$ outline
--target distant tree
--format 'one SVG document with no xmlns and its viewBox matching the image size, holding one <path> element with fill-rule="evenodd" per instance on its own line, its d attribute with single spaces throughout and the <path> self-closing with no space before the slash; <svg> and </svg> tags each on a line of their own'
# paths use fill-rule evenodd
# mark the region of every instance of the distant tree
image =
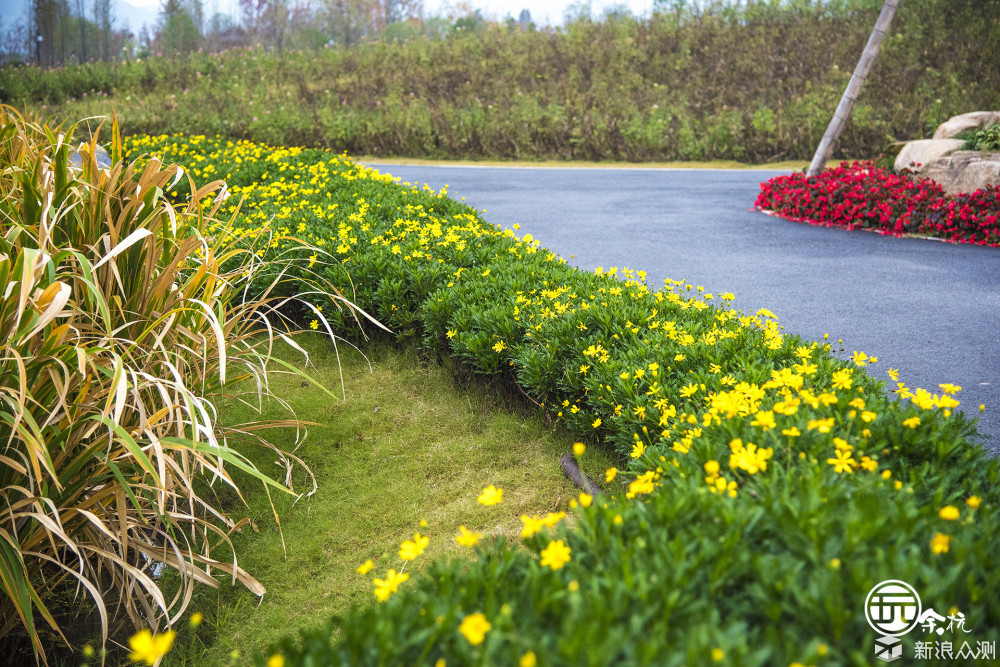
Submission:
<svg viewBox="0 0 1000 667">
<path fill-rule="evenodd" d="M 201 41 L 201 36 L 189 7 L 184 5 L 181 0 L 163 0 L 158 19 L 157 33 L 153 43 L 156 50 L 166 54 L 190 53 L 200 47 Z"/>
<path fill-rule="evenodd" d="M 98 59 L 108 60 L 115 56 L 112 47 L 115 13 L 111 0 L 93 0 L 92 7 L 93 23 L 96 29 L 98 37 L 96 44 Z M 79 18 L 83 18 L 82 11 Z"/>
<path fill-rule="evenodd" d="M 522 31 L 528 31 L 534 27 L 529 9 L 526 8 L 521 10 L 518 20 L 519 29 Z"/>
<path fill-rule="evenodd" d="M 268 0 L 263 15 L 263 31 L 268 46 L 279 52 L 284 51 L 291 15 L 287 0 Z"/>
<path fill-rule="evenodd" d="M 243 25 L 249 39 L 253 40 L 264 25 L 264 15 L 267 9 L 268 0 L 239 0 L 239 7 Z"/>
</svg>

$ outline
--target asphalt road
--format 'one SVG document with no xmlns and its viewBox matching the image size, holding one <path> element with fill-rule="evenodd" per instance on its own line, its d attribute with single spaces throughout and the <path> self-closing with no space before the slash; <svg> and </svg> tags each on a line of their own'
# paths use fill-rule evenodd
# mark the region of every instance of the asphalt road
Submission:
<svg viewBox="0 0 1000 667">
<path fill-rule="evenodd" d="M 939 392 L 937 384 L 949 382 L 963 386 L 960 408 L 976 415 L 980 404 L 986 404 L 979 426 L 989 449 L 1000 454 L 1000 250 L 818 227 L 772 217 L 751 210 L 760 183 L 781 171 L 414 166 L 369 163 L 408 182 L 439 189 L 448 184 L 450 195 L 486 212 L 486 220 L 533 234 L 543 245 L 582 269 L 617 266 L 646 270 L 650 288 L 661 287 L 665 278 L 686 280 L 714 293 L 734 292 L 736 307 L 748 313 L 767 307 L 787 330 L 818 341 L 828 332 L 833 343 L 842 338 L 846 355 L 857 349 L 880 359 L 868 372 L 884 380 L 887 368 L 898 368 L 901 382 Z"/>
</svg>

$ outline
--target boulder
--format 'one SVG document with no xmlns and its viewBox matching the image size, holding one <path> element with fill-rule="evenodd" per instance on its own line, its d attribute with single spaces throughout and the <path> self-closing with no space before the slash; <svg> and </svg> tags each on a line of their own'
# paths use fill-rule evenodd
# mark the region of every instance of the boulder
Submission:
<svg viewBox="0 0 1000 667">
<path fill-rule="evenodd" d="M 960 140 L 950 139 L 931 139 L 929 140 L 920 140 L 908 142 L 899 153 L 896 158 L 894 164 L 896 171 L 900 171 L 905 168 L 909 168 L 920 173 L 926 165 L 961 148 L 964 142 Z M 911 162 L 921 166 L 915 168 L 911 167 Z"/>
<path fill-rule="evenodd" d="M 1000 111 L 978 111 L 959 115 L 951 118 L 937 128 L 933 136 L 933 140 L 949 139 L 965 131 L 982 129 L 1000 122 Z"/>
<path fill-rule="evenodd" d="M 988 185 L 1000 185 L 1000 153 L 985 153 L 977 151 L 956 151 L 947 155 L 939 157 L 924 166 L 919 175 L 930 178 L 941 185 L 946 194 L 952 195 L 960 193 L 973 192 Z"/>
</svg>

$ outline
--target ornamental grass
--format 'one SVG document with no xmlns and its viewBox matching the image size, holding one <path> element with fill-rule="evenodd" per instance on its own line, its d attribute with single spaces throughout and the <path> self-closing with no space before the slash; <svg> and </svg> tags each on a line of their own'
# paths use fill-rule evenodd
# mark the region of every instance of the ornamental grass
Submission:
<svg viewBox="0 0 1000 667">
<path fill-rule="evenodd" d="M 224 182 L 214 181 L 200 187 L 180 168 L 150 157 L 142 166 L 124 160 L 116 121 L 110 135 L 110 167 L 99 161 L 98 135 L 73 149 L 74 127 L 50 127 L 0 106 L 0 314 L 0 587 L 0 640 L 16 642 L 28 636 L 37 660 L 55 643 L 67 641 L 67 625 L 93 611 L 99 618 L 102 641 L 122 625 L 158 630 L 175 622 L 188 607 L 195 584 L 218 587 L 221 579 L 239 583 L 259 595 L 265 591 L 233 554 L 228 536 L 241 525 L 229 518 L 219 495 L 242 499 L 241 483 L 260 482 L 268 493 L 310 494 L 312 485 L 293 486 L 291 470 L 304 464 L 292 453 L 275 449 L 260 433 L 268 428 L 303 428 L 294 418 L 221 427 L 217 402 L 225 397 L 257 404 L 270 397 L 267 372 L 274 343 L 283 340 L 297 348 L 290 335 L 297 329 L 284 313 L 293 301 L 272 295 L 287 279 L 286 270 L 316 250 L 296 241 L 267 267 L 258 256 L 281 235 L 234 236 L 220 214 L 228 199 Z M 260 471 L 238 449 L 246 445 L 270 448 L 283 473 L 275 478 Z M 301 270 L 295 291 L 346 308 L 346 301 L 317 279 L 306 285 Z M 185 206 L 172 206 L 164 193 L 183 179 L 193 195 Z M 163 571 L 178 573 L 167 594 Z"/>
</svg>

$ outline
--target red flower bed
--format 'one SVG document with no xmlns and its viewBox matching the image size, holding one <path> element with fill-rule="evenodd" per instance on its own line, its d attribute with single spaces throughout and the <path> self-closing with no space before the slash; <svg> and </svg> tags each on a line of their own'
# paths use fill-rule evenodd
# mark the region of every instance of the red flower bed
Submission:
<svg viewBox="0 0 1000 667">
<path fill-rule="evenodd" d="M 937 237 L 951 242 L 968 243 L 1000 247 L 1000 187 L 990 186 L 974 192 L 951 196 L 945 195 L 940 185 L 929 179 L 916 179 L 908 173 L 896 174 L 875 166 L 873 162 L 844 163 L 811 179 L 800 173 L 779 176 L 762 184 L 754 206 L 793 221 L 852 229 L 861 228 L 898 236 L 912 234 Z"/>
</svg>

